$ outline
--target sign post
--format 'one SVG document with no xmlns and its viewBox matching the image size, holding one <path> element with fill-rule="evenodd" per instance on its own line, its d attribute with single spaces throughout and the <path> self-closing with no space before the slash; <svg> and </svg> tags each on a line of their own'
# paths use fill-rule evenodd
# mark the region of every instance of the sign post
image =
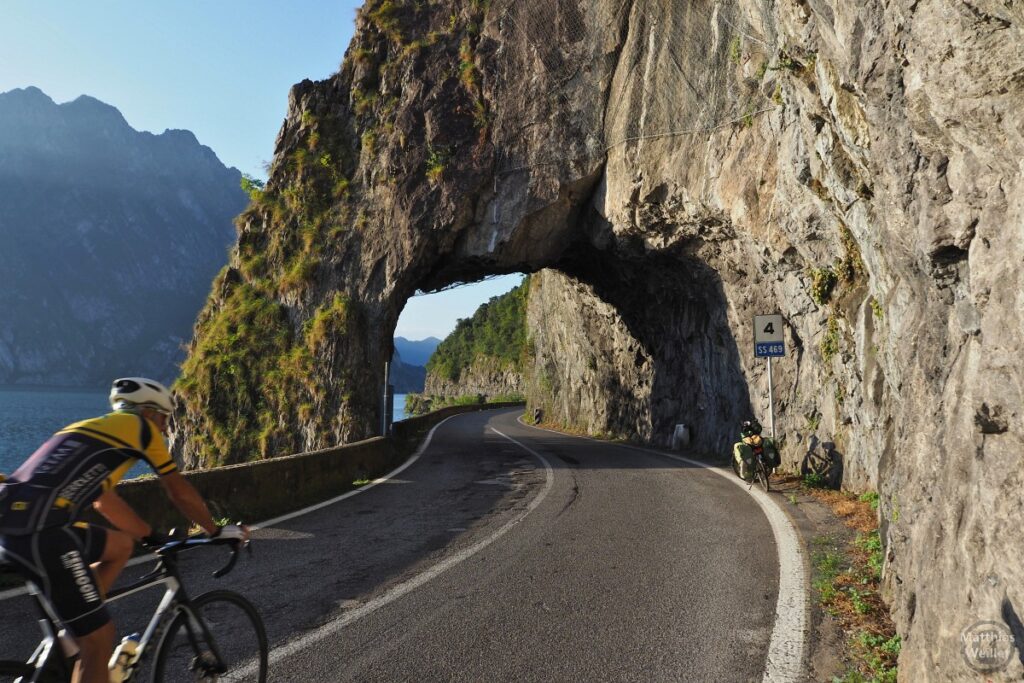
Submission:
<svg viewBox="0 0 1024 683">
<path fill-rule="evenodd" d="M 769 404 L 771 437 L 775 439 L 774 409 L 772 373 L 772 358 L 785 356 L 784 331 L 784 322 L 781 314 L 754 316 L 754 335 L 755 357 L 766 357 L 768 365 Z"/>
<path fill-rule="evenodd" d="M 386 360 L 384 368 L 384 389 L 382 399 L 382 410 L 381 414 L 382 424 L 381 436 L 385 437 L 389 435 L 389 414 L 391 406 L 389 402 L 389 398 L 390 362 Z"/>
</svg>

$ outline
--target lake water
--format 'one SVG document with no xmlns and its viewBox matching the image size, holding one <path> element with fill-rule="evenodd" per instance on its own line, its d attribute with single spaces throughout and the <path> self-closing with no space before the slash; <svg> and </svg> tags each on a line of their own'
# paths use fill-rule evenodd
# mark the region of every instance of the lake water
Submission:
<svg viewBox="0 0 1024 683">
<path fill-rule="evenodd" d="M 56 431 L 69 424 L 110 412 L 105 390 L 30 389 L 17 387 L 0 387 L 0 472 L 10 474 L 48 438 Z M 394 399 L 394 421 L 405 419 L 405 394 L 395 394 Z M 134 467 L 128 476 L 136 476 L 147 472 L 149 468 L 144 463 Z"/>
<path fill-rule="evenodd" d="M 56 431 L 72 423 L 105 414 L 110 411 L 106 390 L 44 389 L 31 389 L 16 387 L 0 387 L 0 473 L 10 474 Z M 151 468 L 141 462 L 129 471 L 127 478 L 148 472 Z"/>
</svg>

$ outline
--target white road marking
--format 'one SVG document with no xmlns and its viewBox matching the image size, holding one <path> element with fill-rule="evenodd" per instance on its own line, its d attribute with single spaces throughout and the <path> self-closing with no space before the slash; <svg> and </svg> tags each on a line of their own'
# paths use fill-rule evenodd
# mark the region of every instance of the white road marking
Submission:
<svg viewBox="0 0 1024 683">
<path fill-rule="evenodd" d="M 758 488 L 748 489 L 748 484 L 731 473 L 709 464 L 657 450 L 572 435 L 527 424 L 519 418 L 520 424 L 539 430 L 657 455 L 707 469 L 716 473 L 748 491 L 764 512 L 772 529 L 778 551 L 779 567 L 779 590 L 776 608 L 776 619 L 769 645 L 763 683 L 795 683 L 803 680 L 803 665 L 810 630 L 806 554 L 792 521 L 782 508 L 769 496 Z"/>
<path fill-rule="evenodd" d="M 539 453 L 490 426 L 491 431 L 519 446 L 539 459 L 545 468 L 545 485 L 539 494 L 533 498 L 523 513 L 517 517 L 507 522 L 490 536 L 444 560 L 415 576 L 392 588 L 382 595 L 366 603 L 347 612 L 339 618 L 313 630 L 296 639 L 274 648 L 270 653 L 270 662 L 271 666 L 285 658 L 297 655 L 303 650 L 323 640 L 333 636 L 350 624 L 407 594 L 484 549 L 521 522 L 544 501 L 554 483 L 554 473 L 550 463 Z M 239 672 L 243 679 L 248 671 L 244 670 Z"/>
<path fill-rule="evenodd" d="M 418 460 L 429 445 L 436 430 L 449 420 L 458 415 L 452 415 L 440 422 L 431 429 L 423 443 L 407 461 L 389 473 L 360 487 L 330 499 L 275 518 L 254 524 L 249 526 L 252 531 L 265 529 L 329 506 L 366 491 L 393 478 L 402 472 Z M 28 594 L 26 587 L 22 587 L 0 592 L 0 601 Z M 146 554 L 134 558 L 128 562 L 126 566 L 135 566 L 145 563 L 154 561 L 158 558 L 152 554 Z"/>
</svg>

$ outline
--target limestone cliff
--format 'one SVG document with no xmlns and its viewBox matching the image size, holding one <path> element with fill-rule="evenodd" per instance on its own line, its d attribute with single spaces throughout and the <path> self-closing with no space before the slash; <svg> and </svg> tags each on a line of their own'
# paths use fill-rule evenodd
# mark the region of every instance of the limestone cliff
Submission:
<svg viewBox="0 0 1024 683">
<path fill-rule="evenodd" d="M 829 441 L 845 488 L 879 487 L 887 558 L 884 570 L 904 646 L 900 671 L 905 680 L 961 680 L 971 675 L 960 655 L 959 632 L 978 619 L 1004 622 L 1024 641 L 1019 613 L 1024 603 L 1020 497 L 1023 477 L 1020 344 L 1024 327 L 1021 227 L 1024 222 L 1024 11 L 1014 0 L 929 1 L 747 0 L 522 0 L 422 3 L 368 2 L 339 75 L 294 87 L 265 197 L 248 211 L 231 269 L 219 279 L 199 323 L 183 384 L 182 433 L 207 439 L 182 451 L 192 462 L 266 455 L 364 437 L 374 432 L 381 373 L 398 314 L 412 292 L 497 273 L 556 269 L 569 279 L 548 290 L 578 308 L 549 328 L 577 348 L 586 339 L 608 351 L 572 360 L 592 368 L 578 377 L 551 367 L 552 408 L 568 412 L 581 402 L 612 431 L 664 443 L 674 422 L 692 424 L 696 450 L 718 453 L 741 417 L 764 410 L 765 370 L 752 356 L 751 316 L 777 310 L 787 319 L 788 358 L 776 364 L 777 410 L 791 465 L 812 442 Z M 1024 669 L 1016 658 L 1002 675 L 1019 678 Z"/>
<path fill-rule="evenodd" d="M 508 397 L 514 395 L 523 395 L 525 384 L 524 375 L 520 368 L 510 366 L 500 360 L 487 356 L 480 356 L 471 363 L 460 377 L 455 380 L 433 373 L 428 373 L 425 384 L 424 393 L 431 396 L 457 397 L 471 395 L 482 395 L 489 398 L 498 397 Z"/>
<path fill-rule="evenodd" d="M 655 367 L 653 358 L 631 334 L 616 309 L 598 298 L 590 286 L 573 280 L 553 270 L 545 270 L 532 276 L 527 318 L 532 354 L 527 370 L 527 396 L 532 408 L 540 406 L 546 419 L 589 433 L 634 440 L 653 440 L 651 398 Z M 664 400 L 682 401 L 691 394 L 686 387 L 678 387 L 675 392 L 666 389 Z M 666 413 L 685 414 L 680 404 L 666 409 Z"/>
</svg>

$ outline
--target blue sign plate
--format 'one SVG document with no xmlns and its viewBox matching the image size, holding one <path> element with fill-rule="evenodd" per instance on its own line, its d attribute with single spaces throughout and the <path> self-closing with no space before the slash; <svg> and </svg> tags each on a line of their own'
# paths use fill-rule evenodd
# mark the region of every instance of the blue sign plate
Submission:
<svg viewBox="0 0 1024 683">
<path fill-rule="evenodd" d="M 755 343 L 755 357 L 784 357 L 784 343 L 769 342 Z"/>
</svg>

